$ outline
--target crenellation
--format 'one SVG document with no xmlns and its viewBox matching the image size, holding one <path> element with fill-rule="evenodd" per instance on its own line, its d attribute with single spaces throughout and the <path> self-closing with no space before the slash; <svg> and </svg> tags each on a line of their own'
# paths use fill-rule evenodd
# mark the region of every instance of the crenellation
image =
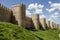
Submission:
<svg viewBox="0 0 60 40">
<path fill-rule="evenodd" d="M 5 6 L 1 4 L 0 11 L 0 21 L 5 22 L 9 22 L 10 20 L 11 14 L 12 13 L 8 11 L 10 10 L 4 9 L 8 7 L 5 7 Z"/>
<path fill-rule="evenodd" d="M 26 28 L 35 28 L 36 30 L 41 28 L 45 29 L 49 28 L 53 29 L 56 28 L 60 28 L 60 25 L 57 24 L 51 21 L 46 20 L 46 18 L 39 18 L 39 14 L 32 14 L 31 17 L 27 17 L 26 14 L 26 6 L 24 4 L 20 4 L 12 5 L 11 9 L 10 9 L 5 6 L 1 4 L 0 5 L 0 22 L 10 22 L 17 25 L 22 26 Z M 41 25 L 42 25 L 42 26 L 41 27 Z"/>
</svg>

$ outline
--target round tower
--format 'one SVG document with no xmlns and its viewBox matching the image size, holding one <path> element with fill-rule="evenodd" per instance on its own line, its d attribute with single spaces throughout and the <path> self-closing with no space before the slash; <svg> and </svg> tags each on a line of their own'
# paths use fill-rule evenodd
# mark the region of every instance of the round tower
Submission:
<svg viewBox="0 0 60 40">
<path fill-rule="evenodd" d="M 46 21 L 47 28 L 50 28 L 50 22 L 51 21 L 47 20 Z"/>
<path fill-rule="evenodd" d="M 20 26 L 23 25 L 23 20 L 25 17 L 25 5 L 23 4 L 16 4 L 18 5 L 13 5 L 12 8 L 12 17 L 13 15 L 12 19 L 13 21 L 12 22 L 16 23 Z"/>
<path fill-rule="evenodd" d="M 39 14 L 33 14 L 32 17 L 32 19 L 35 29 L 39 29 Z"/>
<path fill-rule="evenodd" d="M 50 26 L 52 30 L 53 28 L 53 23 L 54 22 L 50 21 Z"/>
<path fill-rule="evenodd" d="M 46 18 L 40 18 L 40 22 L 42 26 L 42 29 L 46 29 Z"/>
</svg>

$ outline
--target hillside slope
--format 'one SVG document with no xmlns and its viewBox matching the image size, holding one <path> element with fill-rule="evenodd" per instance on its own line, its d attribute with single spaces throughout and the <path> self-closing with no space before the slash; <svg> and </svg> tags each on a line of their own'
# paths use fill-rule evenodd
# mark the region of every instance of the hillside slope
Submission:
<svg viewBox="0 0 60 40">
<path fill-rule="evenodd" d="M 41 30 L 33 32 L 35 31 L 31 31 L 32 34 L 39 37 L 40 38 L 42 38 L 44 40 L 60 40 L 59 33 L 60 35 L 60 30 L 50 30 L 52 29 L 43 31 Z"/>
<path fill-rule="evenodd" d="M 0 40 L 60 40 L 59 36 L 58 36 L 60 32 L 60 30 L 44 30 L 46 31 L 41 30 L 35 31 L 27 30 L 23 28 L 20 26 L 15 25 L 10 23 L 0 22 Z"/>
<path fill-rule="evenodd" d="M 37 37 L 33 36 L 30 32 L 23 28 L 9 23 L 0 22 L 0 40 L 39 40 Z"/>
</svg>

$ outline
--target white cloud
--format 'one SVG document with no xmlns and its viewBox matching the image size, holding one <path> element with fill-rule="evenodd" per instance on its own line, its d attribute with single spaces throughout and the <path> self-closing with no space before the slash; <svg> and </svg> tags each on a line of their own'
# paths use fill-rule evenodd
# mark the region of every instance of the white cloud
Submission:
<svg viewBox="0 0 60 40">
<path fill-rule="evenodd" d="M 53 19 L 49 18 L 48 21 L 51 21 Z"/>
<path fill-rule="evenodd" d="M 52 18 L 49 18 L 48 21 L 53 22 Z"/>
<path fill-rule="evenodd" d="M 52 4 L 52 2 L 50 1 L 47 2 L 50 4 Z"/>
<path fill-rule="evenodd" d="M 38 8 L 43 8 L 45 6 L 40 4 L 39 3 Z"/>
<path fill-rule="evenodd" d="M 34 4 L 33 3 L 29 5 L 28 8 L 29 9 L 33 9 L 34 8 Z"/>
<path fill-rule="evenodd" d="M 38 17 L 42 18 L 46 18 L 46 16 L 45 15 L 41 15 Z"/>
<path fill-rule="evenodd" d="M 37 14 L 42 13 L 42 9 L 36 9 L 35 13 Z"/>
<path fill-rule="evenodd" d="M 55 12 L 54 15 L 57 16 L 60 14 L 57 12 Z"/>
<path fill-rule="evenodd" d="M 60 3 L 51 3 L 50 8 L 45 10 L 49 11 L 47 12 L 52 12 L 56 10 L 54 9 L 56 9 L 60 10 Z"/>
<path fill-rule="evenodd" d="M 26 16 L 30 16 L 31 14 L 27 9 L 26 12 Z"/>
<path fill-rule="evenodd" d="M 54 19 L 58 19 L 59 15 L 58 17 L 59 13 L 57 12 L 55 12 L 55 13 L 50 16 L 50 17 Z"/>
<path fill-rule="evenodd" d="M 52 12 L 56 9 L 54 8 L 49 8 L 51 9 L 45 9 L 49 12 Z"/>
<path fill-rule="evenodd" d="M 48 2 L 50 5 L 50 7 L 46 9 L 49 13 L 51 13 L 49 20 L 53 20 L 51 19 L 57 20 L 59 16 L 60 7 L 60 3 L 53 3 L 49 1 Z M 57 8 L 59 11 L 56 11 Z M 52 15 L 52 13 L 53 13 L 53 14 Z"/>
<path fill-rule="evenodd" d="M 37 3 L 33 3 L 29 5 L 28 8 L 29 9 L 36 9 L 43 8 L 45 6 Z"/>
<path fill-rule="evenodd" d="M 42 13 L 42 8 L 45 6 L 37 3 L 33 3 L 29 5 L 27 9 L 30 10 L 30 11 L 32 14 L 35 13 L 33 14 L 38 14 Z M 31 11 L 35 11 L 33 12 L 31 12 Z"/>
<path fill-rule="evenodd" d="M 60 9 L 60 3 L 52 3 L 51 6 L 52 7 Z"/>
</svg>

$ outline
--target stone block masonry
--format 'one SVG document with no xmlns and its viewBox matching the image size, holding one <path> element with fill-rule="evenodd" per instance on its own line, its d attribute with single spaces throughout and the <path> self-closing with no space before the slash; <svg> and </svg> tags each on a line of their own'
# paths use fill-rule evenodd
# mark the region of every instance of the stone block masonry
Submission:
<svg viewBox="0 0 60 40">
<path fill-rule="evenodd" d="M 60 24 L 59 25 L 58 23 L 57 28 L 60 29 Z"/>
<path fill-rule="evenodd" d="M 1 4 L 0 5 L 0 22 L 9 22 L 11 18 L 11 10 Z"/>
<path fill-rule="evenodd" d="M 51 20 L 50 22 L 50 25 L 51 29 L 54 29 L 54 24 Z"/>
<path fill-rule="evenodd" d="M 36 30 L 39 29 L 39 14 L 33 14 L 32 16 L 32 20 L 35 28 Z"/>
<path fill-rule="evenodd" d="M 50 21 L 46 20 L 46 24 L 48 29 L 50 29 Z"/>
<path fill-rule="evenodd" d="M 42 27 L 44 29 L 48 28 L 46 27 L 53 29 L 53 28 L 57 28 L 60 27 L 60 26 L 56 26 L 59 24 L 56 24 L 50 21 L 46 21 L 46 18 L 39 18 L 39 14 L 32 14 L 31 17 L 27 17 L 26 14 L 26 6 L 24 4 L 20 4 L 12 5 L 11 9 L 8 8 L 1 4 L 0 5 L 0 22 L 10 22 L 17 25 L 22 26 L 26 28 L 35 28 L 36 30 L 41 28 Z M 42 25 L 42 26 L 41 27 L 41 25 Z"/>
<path fill-rule="evenodd" d="M 19 5 L 21 4 L 16 4 L 18 5 L 13 5 L 11 9 L 12 9 L 12 13 L 14 17 L 16 22 L 15 23 L 17 22 L 18 25 L 21 26 L 23 25 L 23 21 L 25 17 L 25 5 L 23 4 Z"/>
<path fill-rule="evenodd" d="M 46 19 L 45 18 L 41 18 L 40 21 L 41 24 L 43 29 L 46 29 Z"/>
</svg>

